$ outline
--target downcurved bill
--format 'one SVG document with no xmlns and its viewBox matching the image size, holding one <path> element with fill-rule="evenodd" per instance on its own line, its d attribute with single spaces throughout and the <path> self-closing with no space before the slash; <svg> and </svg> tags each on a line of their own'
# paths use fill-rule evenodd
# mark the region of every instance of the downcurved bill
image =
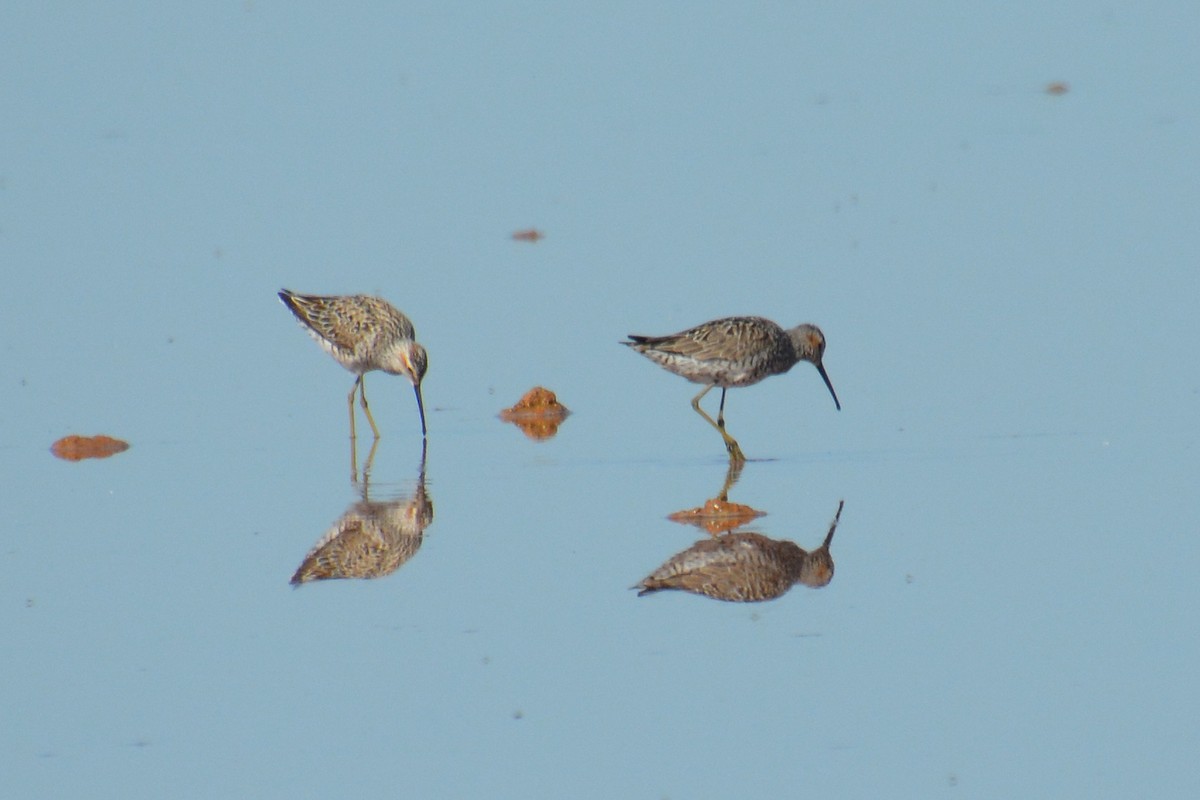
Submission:
<svg viewBox="0 0 1200 800">
<path fill-rule="evenodd" d="M 821 363 L 817 363 L 816 366 L 835 403 L 836 408 L 840 411 L 840 403 L 825 369 Z"/>
<path fill-rule="evenodd" d="M 423 402 L 420 384 L 414 383 L 414 388 L 420 419 L 423 439 L 427 436 L 425 416 L 423 408 Z"/>
</svg>

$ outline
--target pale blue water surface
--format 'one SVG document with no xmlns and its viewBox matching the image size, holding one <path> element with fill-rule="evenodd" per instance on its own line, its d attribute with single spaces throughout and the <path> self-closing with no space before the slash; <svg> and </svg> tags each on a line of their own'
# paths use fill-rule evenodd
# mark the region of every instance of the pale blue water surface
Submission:
<svg viewBox="0 0 1200 800">
<path fill-rule="evenodd" d="M 703 5 L 386 4 L 348 9 L 254 1 L 169 9 L 159 4 L 10 4 L 0 11 L 0 404 L 0 632 L 0 768 L 6 796 L 27 798 L 568 797 L 1185 797 L 1200 791 L 1198 410 L 1200 70 L 1195 3 L 1012 3 L 981 11 L 958 3 Z M 417 554 L 388 578 L 287 585 L 305 553 L 358 496 L 350 482 L 345 398 L 353 379 L 304 336 L 274 295 L 282 286 L 314 293 L 379 292 L 410 314 L 429 353 L 427 490 L 436 510 Z M 839 414 L 810 365 L 728 396 L 727 422 L 751 460 L 729 498 L 770 512 L 749 528 L 815 548 L 843 498 L 832 583 L 750 606 L 674 592 L 640 598 L 627 587 L 705 534 L 664 518 L 716 494 L 726 473 L 721 440 L 687 406 L 696 388 L 617 344 L 627 333 L 662 333 L 741 312 L 822 325 Z M 421 440 L 409 385 L 375 372 L 366 380 L 382 439 L 371 472 L 377 498 L 413 493 Z M 550 386 L 573 412 L 554 439 L 536 444 L 495 416 L 535 383 Z M 132 448 L 106 461 L 59 462 L 48 446 L 67 433 L 118 435 Z M 509 237 L 532 226 L 547 236 L 533 245 Z"/>
</svg>

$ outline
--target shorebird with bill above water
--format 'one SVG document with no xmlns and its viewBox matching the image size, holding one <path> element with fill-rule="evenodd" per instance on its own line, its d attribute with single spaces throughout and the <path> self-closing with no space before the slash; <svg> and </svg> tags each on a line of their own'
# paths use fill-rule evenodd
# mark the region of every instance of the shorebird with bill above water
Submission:
<svg viewBox="0 0 1200 800">
<path fill-rule="evenodd" d="M 360 393 L 361 403 L 376 440 L 380 434 L 371 414 L 365 394 L 364 375 L 370 371 L 378 370 L 408 378 L 414 388 L 423 438 L 427 433 L 420 385 L 427 370 L 427 355 L 425 349 L 415 341 L 415 330 L 409 318 L 383 299 L 366 295 L 334 296 L 303 295 L 284 289 L 278 295 L 283 304 L 293 313 L 308 332 L 335 360 L 358 377 L 348 397 L 351 439 L 356 438 L 354 400 L 356 392 Z"/>
<path fill-rule="evenodd" d="M 805 324 L 786 330 L 770 320 L 759 317 L 730 317 L 711 321 L 677 333 L 663 336 L 629 335 L 629 341 L 622 342 L 666 369 L 691 381 L 706 386 L 692 400 L 692 408 L 721 434 L 732 462 L 743 462 L 745 458 L 738 443 L 725 429 L 723 414 L 726 389 L 754 385 L 770 376 L 785 373 L 800 361 L 808 361 L 816 367 L 840 411 L 840 404 L 822 362 L 826 342 L 823 333 L 815 325 Z M 723 389 L 716 422 L 699 406 L 700 401 L 715 385 Z"/>
<path fill-rule="evenodd" d="M 840 501 L 838 509 L 821 546 L 810 552 L 787 540 L 774 540 L 755 532 L 727 533 L 702 540 L 671 558 L 633 588 L 639 589 L 639 596 L 663 590 L 678 589 L 725 601 L 756 602 L 774 599 L 784 594 L 797 582 L 816 589 L 828 585 L 834 576 L 834 563 L 829 549 L 845 503 Z"/>
</svg>

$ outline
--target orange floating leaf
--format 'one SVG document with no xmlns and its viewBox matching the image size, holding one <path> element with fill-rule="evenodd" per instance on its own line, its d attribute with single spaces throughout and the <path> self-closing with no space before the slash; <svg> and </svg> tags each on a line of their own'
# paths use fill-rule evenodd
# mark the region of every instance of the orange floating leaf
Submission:
<svg viewBox="0 0 1200 800">
<path fill-rule="evenodd" d="M 535 243 L 544 238 L 545 234 L 534 228 L 529 228 L 512 233 L 511 238 L 516 241 L 521 241 Z"/>
<path fill-rule="evenodd" d="M 564 416 L 570 412 L 566 407 L 559 403 L 554 392 L 543 387 L 537 386 L 528 391 L 513 407 L 502 411 L 500 415 L 528 412 L 544 415 L 559 415 Z"/>
<path fill-rule="evenodd" d="M 718 498 L 708 499 L 702 507 L 680 511 L 669 515 L 668 519 L 676 522 L 695 525 L 714 535 L 740 527 L 759 517 L 764 516 L 766 512 L 759 511 L 747 505 L 734 503 Z"/>
<path fill-rule="evenodd" d="M 1066 94 L 1069 90 L 1069 86 L 1066 82 L 1057 81 L 1047 84 L 1044 91 L 1048 94 L 1057 96 Z"/>
<path fill-rule="evenodd" d="M 129 449 L 129 444 L 121 440 L 104 435 L 90 437 L 75 435 L 70 435 L 57 440 L 51 447 L 51 453 L 61 459 L 71 461 L 78 461 L 89 458 L 106 458 Z"/>
<path fill-rule="evenodd" d="M 559 402 L 554 392 L 539 386 L 528 391 L 513 407 L 502 410 L 499 415 L 501 420 L 515 424 L 530 438 L 537 440 L 547 439 L 555 435 L 561 423 L 571 412 Z"/>
</svg>

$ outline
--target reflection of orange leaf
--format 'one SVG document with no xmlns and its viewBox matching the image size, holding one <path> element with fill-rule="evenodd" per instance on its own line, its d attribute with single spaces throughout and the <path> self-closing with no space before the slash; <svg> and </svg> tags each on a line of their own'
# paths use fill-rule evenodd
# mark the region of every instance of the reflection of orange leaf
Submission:
<svg viewBox="0 0 1200 800">
<path fill-rule="evenodd" d="M 681 523 L 697 525 L 712 534 L 730 531 L 766 514 L 747 505 L 734 503 L 717 498 L 706 500 L 704 505 L 697 508 L 676 512 L 668 516 L 670 520 Z"/>
<path fill-rule="evenodd" d="M 69 435 L 55 442 L 51 448 L 52 454 L 59 458 L 70 461 L 78 461 L 88 458 L 106 458 L 126 450 L 130 447 L 126 442 L 103 435 L 92 437 Z"/>
<path fill-rule="evenodd" d="M 514 419 L 508 420 L 518 427 L 528 438 L 539 441 L 549 439 L 556 435 L 562 420 L 557 418 L 551 419 Z"/>
<path fill-rule="evenodd" d="M 1069 90 L 1069 86 L 1066 82 L 1057 81 L 1046 84 L 1045 91 L 1046 93 L 1052 95 L 1065 95 Z"/>
<path fill-rule="evenodd" d="M 552 391 L 539 386 L 528 391 L 513 407 L 502 410 L 499 416 L 503 421 L 515 424 L 530 438 L 540 440 L 550 438 L 556 434 L 559 426 L 570 413 L 566 407 L 560 404 Z"/>
<path fill-rule="evenodd" d="M 544 234 L 536 229 L 530 228 L 531 229 L 520 230 L 513 233 L 511 237 L 514 240 L 535 243 L 544 238 Z"/>
</svg>

